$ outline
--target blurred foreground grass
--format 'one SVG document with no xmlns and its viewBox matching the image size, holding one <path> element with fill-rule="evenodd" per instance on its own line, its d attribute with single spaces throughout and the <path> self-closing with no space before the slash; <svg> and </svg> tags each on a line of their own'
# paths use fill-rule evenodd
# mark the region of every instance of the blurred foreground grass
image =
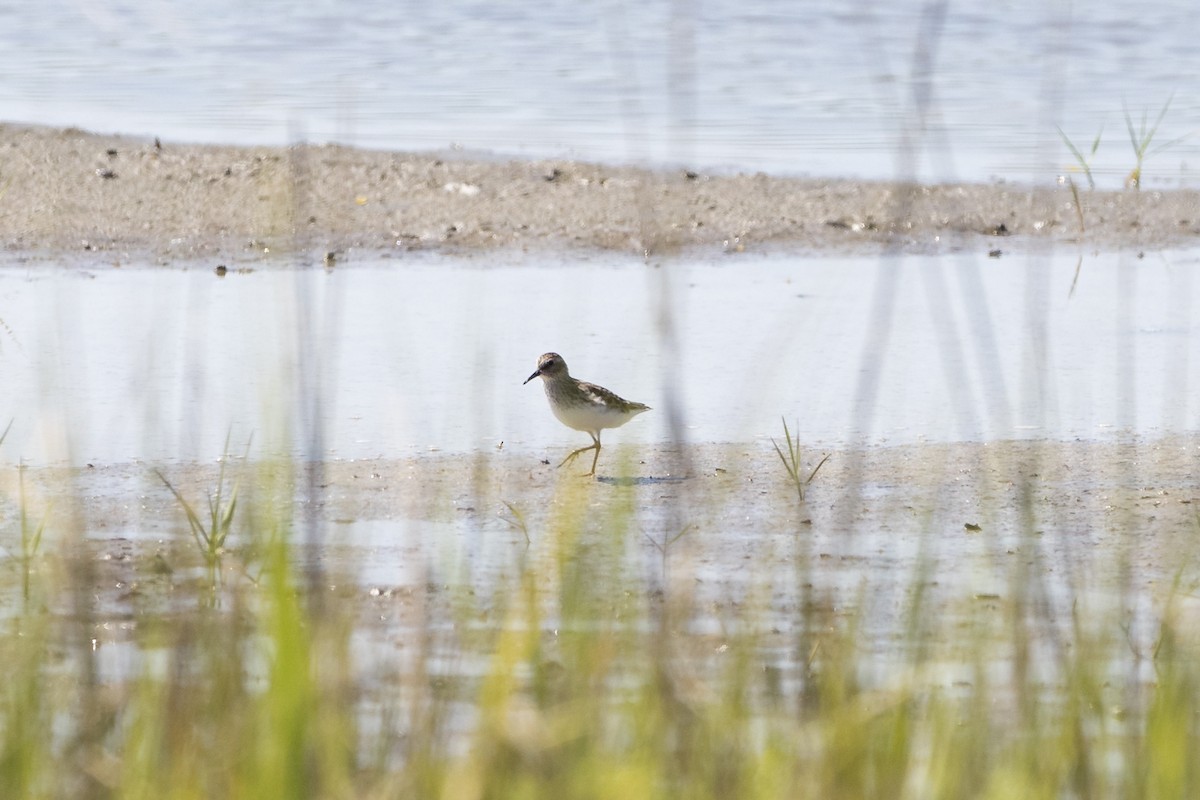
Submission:
<svg viewBox="0 0 1200 800">
<path fill-rule="evenodd" d="M 879 615 L 844 599 L 871 592 L 869 572 L 838 598 L 817 577 L 837 559 L 811 544 L 826 517 L 801 507 L 778 463 L 747 522 L 796 545 L 785 551 L 743 532 L 749 552 L 741 563 L 707 565 L 687 550 L 725 511 L 722 498 L 679 484 L 599 484 L 556 473 L 535 492 L 499 501 L 484 462 L 472 467 L 478 504 L 519 523 L 512 565 L 483 584 L 409 586 L 402 608 L 374 605 L 352 576 L 316 571 L 291 502 L 299 484 L 290 465 L 250 465 L 227 550 L 210 553 L 192 545 L 187 518 L 178 505 L 176 538 L 114 551 L 60 513 L 37 554 L 28 553 L 28 521 L 43 517 L 42 498 L 21 492 L 6 529 L 0 661 L 6 671 L 0 703 L 0 797 L 227 798 L 545 798 L 1200 797 L 1200 667 L 1192 580 L 1200 535 L 1195 527 L 1173 532 L 1175 583 L 1152 594 L 1139 591 L 1131 578 L 1144 519 L 1130 512 L 1100 523 L 1118 543 L 1089 558 L 1088 575 L 1115 575 L 1091 601 L 1085 583 L 1068 603 L 1055 602 L 1047 581 L 1071 581 L 1039 557 L 1058 533 L 1045 528 L 1033 478 L 1015 489 L 1017 524 L 1010 546 L 1026 555 L 997 561 L 999 593 L 981 592 L 952 614 L 930 595 L 947 580 L 927 550 L 897 582 L 893 613 Z M 810 488 L 809 502 L 830 509 L 873 501 L 830 466 Z M 756 570 L 769 577 L 729 602 L 715 603 L 702 586 L 713 570 Z M 112 560 L 123 561 L 129 584 L 113 588 Z M 97 632 L 124 630 L 121 646 L 98 643 Z M 918 509 L 915 524 L 933 540 L 934 520 Z M 864 536 L 852 518 L 835 536 Z M 652 525 L 639 510 L 648 503 L 660 509 Z M 406 654 L 396 661 L 376 657 L 377 648 Z"/>
</svg>

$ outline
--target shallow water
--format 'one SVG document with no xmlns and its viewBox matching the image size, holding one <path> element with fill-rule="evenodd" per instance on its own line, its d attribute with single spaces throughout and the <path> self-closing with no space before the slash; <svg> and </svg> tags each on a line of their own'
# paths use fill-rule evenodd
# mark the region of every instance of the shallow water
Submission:
<svg viewBox="0 0 1200 800">
<path fill-rule="evenodd" d="M 1170 252 L 1140 258 L 1135 254 L 849 258 L 744 255 L 645 263 L 618 256 L 574 257 L 569 265 L 534 259 L 428 257 L 360 262 L 331 271 L 265 268 L 218 277 L 209 269 L 0 268 L 1 406 L 13 421 L 0 460 L 31 464 L 211 461 L 223 451 L 284 454 L 316 459 L 398 458 L 433 451 L 468 452 L 508 448 L 552 458 L 587 439 L 554 421 L 538 383 L 522 385 L 542 351 L 560 351 L 576 375 L 655 408 L 603 439 L 608 443 L 761 441 L 781 434 L 781 416 L 809 446 L 1026 438 L 1095 439 L 1192 431 L 1200 415 L 1196 253 Z"/>
<path fill-rule="evenodd" d="M 10 4 L 0 11 L 0 104 L 5 119 L 199 141 L 282 143 L 301 138 L 393 149 L 464 147 L 495 152 L 876 178 L 915 173 L 927 180 L 1051 179 L 1075 163 L 1054 128 L 1057 124 L 1085 151 L 1100 130 L 1105 134 L 1093 164 L 1102 183 L 1118 186 L 1134 164 L 1122 104 L 1136 123 L 1148 112 L 1147 127 L 1170 98 L 1174 99 L 1154 141 L 1164 145 L 1198 129 L 1197 90 L 1182 78 L 1200 72 L 1191 8 L 1164 0 L 1140 2 L 961 4 L 904 0 L 883 4 L 839 0 L 819 6 L 713 0 L 701 4 L 631 3 L 498 3 L 396 4 L 374 0 L 348 5 L 325 0 L 303 4 L 214 2 L 199 6 L 160 3 L 107 5 L 55 0 L 40 4 Z M 1191 136 L 1148 160 L 1146 182 L 1156 185 L 1194 184 L 1200 137 Z"/>
</svg>

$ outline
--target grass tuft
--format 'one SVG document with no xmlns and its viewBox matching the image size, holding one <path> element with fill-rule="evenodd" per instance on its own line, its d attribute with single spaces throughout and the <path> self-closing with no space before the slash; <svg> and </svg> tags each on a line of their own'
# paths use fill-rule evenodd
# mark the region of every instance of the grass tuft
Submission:
<svg viewBox="0 0 1200 800">
<path fill-rule="evenodd" d="M 224 550 L 224 545 L 232 527 L 233 518 L 237 507 L 238 485 L 235 483 L 227 499 L 223 497 L 225 461 L 223 459 L 219 479 L 215 495 L 210 492 L 208 496 L 209 517 L 207 523 L 202 520 L 191 505 L 165 476 L 155 468 L 154 473 L 171 492 L 185 512 L 191 532 L 200 552 L 211 567 L 217 564 Z"/>
<path fill-rule="evenodd" d="M 1135 166 L 1126 179 L 1126 187 L 1140 189 L 1144 162 L 1150 155 L 1160 152 L 1181 141 L 1187 136 L 1178 138 L 1152 148 L 1151 146 L 1159 127 L 1173 100 L 1173 95 L 1170 95 L 1160 110 L 1153 124 L 1147 126 L 1147 115 L 1144 109 L 1141 115 L 1140 121 L 1136 129 L 1128 107 L 1123 107 L 1124 117 L 1135 159 Z"/>
<path fill-rule="evenodd" d="M 1076 161 L 1087 180 L 1089 188 L 1094 190 L 1095 184 L 1091 168 L 1091 160 L 1095 155 L 1100 144 L 1103 132 L 1103 125 L 1100 129 L 1093 141 L 1088 155 L 1085 157 L 1072 141 L 1061 128 L 1056 126 L 1058 133 Z"/>
<path fill-rule="evenodd" d="M 226 468 L 229 461 L 227 437 L 216 484 L 216 491 L 207 493 L 208 519 L 203 521 L 193 506 L 159 469 L 153 472 L 172 494 L 185 513 L 193 539 L 210 572 L 214 589 L 218 570 L 238 505 L 240 481 L 235 481 L 226 494 Z"/>
<path fill-rule="evenodd" d="M 803 477 L 803 467 L 801 457 L 801 449 L 798 434 L 794 440 L 791 435 L 785 419 L 782 419 L 787 450 L 786 456 L 776 441 L 772 437 L 771 441 L 788 474 L 789 478 L 797 490 L 798 498 L 802 503 L 805 499 L 805 491 L 825 462 L 831 457 L 827 453 L 807 475 Z"/>
</svg>

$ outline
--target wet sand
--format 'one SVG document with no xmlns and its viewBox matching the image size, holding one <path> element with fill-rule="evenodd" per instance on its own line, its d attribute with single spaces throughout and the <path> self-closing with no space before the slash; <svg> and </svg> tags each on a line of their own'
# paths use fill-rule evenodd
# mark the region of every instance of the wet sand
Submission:
<svg viewBox="0 0 1200 800">
<path fill-rule="evenodd" d="M 736 626 L 750 607 L 766 641 L 786 647 L 799 602 L 817 602 L 831 620 L 857 617 L 873 652 L 884 659 L 897 656 L 911 591 L 921 585 L 940 626 L 972 626 L 964 644 L 1004 618 L 998 609 L 1013 601 L 1047 604 L 1050 618 L 1067 619 L 1076 606 L 1100 612 L 1137 596 L 1141 609 L 1155 608 L 1174 591 L 1182 554 L 1192 554 L 1200 496 L 1195 467 L 1200 454 L 1200 434 L 1148 442 L 1008 442 L 886 447 L 832 452 L 800 503 L 769 443 L 609 448 L 598 481 L 553 468 L 537 455 L 508 452 L 325 463 L 295 477 L 301 491 L 278 493 L 279 471 L 236 461 L 227 468 L 228 485 L 240 480 L 242 508 L 293 520 L 298 559 L 321 570 L 320 585 L 357 604 L 364 623 L 393 635 L 414 608 L 450 606 L 457 591 L 482 599 L 511 581 L 530 558 L 556 564 L 563 540 L 582 548 L 612 546 L 612 520 L 624 531 L 621 580 L 640 604 L 683 597 L 698 614 Z M 48 529 L 61 545 L 48 548 L 91 563 L 101 617 L 120 616 L 148 601 L 173 603 L 170 588 L 197 578 L 198 556 L 177 501 L 147 465 L 125 464 L 66 471 L 31 470 L 25 488 L 31 509 L 51 508 Z M 219 484 L 217 464 L 169 466 L 164 473 L 184 496 L 199 504 Z M 236 582 L 247 540 L 245 511 L 231 536 L 225 568 Z M 16 498 L 15 470 L 0 476 L 4 496 Z M 1200 602 L 1176 597 L 1181 613 L 1200 615 Z M 88 532 L 84 542 L 57 538 L 81 527 Z M 1043 587 L 1041 598 L 1015 597 L 1031 585 Z M 825 453 L 805 452 L 809 470 Z M 102 639 L 117 641 L 122 634 L 105 628 Z M 419 614 L 409 621 L 414 628 L 429 621 Z M 364 541 L 362 523 L 373 522 Z"/>
<path fill-rule="evenodd" d="M 1200 433 L 1138 441 L 1015 441 L 887 446 L 827 451 L 803 450 L 806 471 L 828 456 L 800 501 L 771 443 L 606 446 L 595 479 L 576 474 L 582 469 L 556 468 L 558 450 L 537 453 L 499 451 L 460 455 L 434 453 L 416 458 L 324 462 L 292 476 L 304 490 L 281 501 L 274 491 L 279 467 L 234 459 L 227 467 L 227 484 L 239 480 L 248 503 L 263 501 L 297 520 L 312 519 L 332 527 L 356 520 L 427 521 L 469 525 L 513 543 L 523 541 L 508 504 L 519 508 L 532 536 L 554 525 L 564 507 L 580 500 L 599 521 L 621 497 L 648 536 L 693 525 L 696 540 L 751 543 L 760 535 L 806 533 L 819 552 L 842 553 L 856 549 L 856 541 L 875 541 L 882 531 L 893 541 L 934 529 L 950 543 L 978 540 L 999 548 L 1033 535 L 1087 549 L 1106 536 L 1138 531 L 1133 558 L 1160 578 L 1176 568 L 1168 542 L 1174 537 L 1191 537 L 1200 511 Z M 88 530 L 137 531 L 151 539 L 184 523 L 175 499 L 147 464 L 122 464 L 71 470 L 41 469 L 26 476 L 64 519 L 86 520 Z M 219 464 L 163 466 L 162 472 L 185 496 L 200 498 L 218 485 Z M 0 478 L 8 490 L 16 474 Z"/>
<path fill-rule="evenodd" d="M 1046 245 L 1149 249 L 1191 245 L 1200 241 L 1200 193 L 1193 191 L 1080 191 L 1078 206 L 1070 187 L 1047 174 L 1045 187 L 1001 183 L 927 186 L 752 174 L 706 174 L 680 170 L 659 171 L 572 161 L 517 161 L 464 153 L 391 153 L 320 144 L 281 148 L 196 145 L 8 124 L 0 127 L 0 245 L 14 258 L 53 261 L 71 254 L 97 264 L 274 261 L 290 264 L 320 262 L 329 252 L 336 261 L 417 250 L 486 254 L 498 249 L 544 251 L 563 255 L 591 250 L 660 255 L 681 251 L 740 252 L 771 248 L 802 252 L 878 252 L 882 246 L 913 252 L 1005 252 Z"/>
</svg>

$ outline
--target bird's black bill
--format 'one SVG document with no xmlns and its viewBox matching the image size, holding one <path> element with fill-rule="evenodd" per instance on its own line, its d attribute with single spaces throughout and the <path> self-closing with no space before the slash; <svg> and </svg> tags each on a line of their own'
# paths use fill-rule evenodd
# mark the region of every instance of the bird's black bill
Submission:
<svg viewBox="0 0 1200 800">
<path fill-rule="evenodd" d="M 537 370 L 526 379 L 523 383 L 523 385 L 527 384 L 532 380 L 540 375 L 540 370 Z"/>
</svg>

